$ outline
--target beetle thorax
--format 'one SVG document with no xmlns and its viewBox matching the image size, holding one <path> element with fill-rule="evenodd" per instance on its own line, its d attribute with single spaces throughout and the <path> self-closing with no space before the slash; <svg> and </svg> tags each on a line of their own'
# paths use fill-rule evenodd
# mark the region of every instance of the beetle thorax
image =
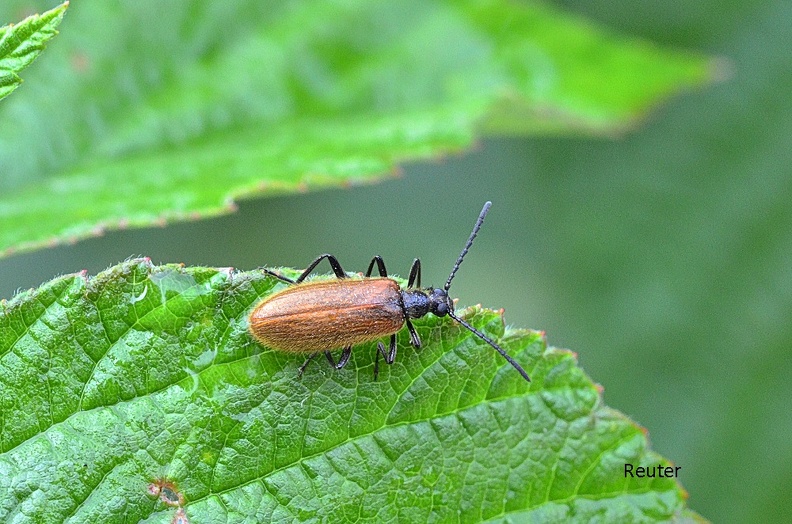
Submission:
<svg viewBox="0 0 792 524">
<path fill-rule="evenodd" d="M 428 289 L 407 289 L 401 291 L 405 314 L 409 318 L 420 318 L 430 313 L 440 317 L 447 315 L 449 311 L 453 311 L 453 305 L 446 291 L 441 289 L 426 288 Z"/>
</svg>

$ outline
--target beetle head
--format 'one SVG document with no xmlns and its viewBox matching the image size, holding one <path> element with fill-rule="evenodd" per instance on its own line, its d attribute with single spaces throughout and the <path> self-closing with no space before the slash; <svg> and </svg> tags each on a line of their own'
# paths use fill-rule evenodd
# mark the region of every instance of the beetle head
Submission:
<svg viewBox="0 0 792 524">
<path fill-rule="evenodd" d="M 453 312 L 453 302 L 445 289 L 434 289 L 430 288 L 427 294 L 429 302 L 429 311 L 436 316 L 443 317 L 449 314 L 449 312 Z"/>
</svg>

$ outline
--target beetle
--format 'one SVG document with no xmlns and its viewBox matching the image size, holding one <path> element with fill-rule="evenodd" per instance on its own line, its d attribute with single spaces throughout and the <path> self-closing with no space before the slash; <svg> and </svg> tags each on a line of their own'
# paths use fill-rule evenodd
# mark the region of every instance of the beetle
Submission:
<svg viewBox="0 0 792 524">
<path fill-rule="evenodd" d="M 321 254 L 294 280 L 267 269 L 263 272 L 291 286 L 262 300 L 249 314 L 249 330 L 253 337 L 265 346 L 291 353 L 311 353 L 298 371 L 300 376 L 314 357 L 323 352 L 331 365 L 338 369 L 343 368 L 349 360 L 353 346 L 391 335 L 387 352 L 382 342 L 378 340 L 373 377 L 378 377 L 380 354 L 388 365 L 394 362 L 397 350 L 396 334 L 406 325 L 409 332 L 411 345 L 417 349 L 421 347 L 421 341 L 411 321 L 423 317 L 429 313 L 439 317 L 449 316 L 495 349 L 530 383 L 530 378 L 524 369 L 495 342 L 455 314 L 453 300 L 447 295 L 453 279 L 478 233 L 492 203 L 486 202 L 465 245 L 458 258 L 443 288 L 421 288 L 421 261 L 416 257 L 411 267 L 406 288 L 402 289 L 396 281 L 388 277 L 383 259 L 378 255 L 372 259 L 364 278 L 349 278 L 333 254 Z M 304 281 L 325 258 L 329 263 L 338 280 Z M 329 350 L 343 348 L 339 362 L 335 361 Z M 380 277 L 371 277 L 375 264 Z"/>
</svg>

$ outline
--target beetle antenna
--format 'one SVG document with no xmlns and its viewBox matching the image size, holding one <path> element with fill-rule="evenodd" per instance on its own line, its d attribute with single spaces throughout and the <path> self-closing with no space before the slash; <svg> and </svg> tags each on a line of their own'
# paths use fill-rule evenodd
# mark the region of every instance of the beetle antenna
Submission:
<svg viewBox="0 0 792 524">
<path fill-rule="evenodd" d="M 509 355 L 493 341 L 481 332 L 453 313 L 454 312 L 449 311 L 448 315 L 460 324 L 466 328 L 493 347 L 495 349 L 529 382 L 531 381 L 529 376 L 525 370 Z M 489 201 L 479 220 L 479 225 L 489 205 Z"/>
<path fill-rule="evenodd" d="M 444 287 L 445 292 L 449 290 L 451 283 L 465 256 L 472 245 L 482 225 L 491 205 L 491 201 L 486 201 L 468 240 L 464 248 L 460 254 Z"/>
</svg>

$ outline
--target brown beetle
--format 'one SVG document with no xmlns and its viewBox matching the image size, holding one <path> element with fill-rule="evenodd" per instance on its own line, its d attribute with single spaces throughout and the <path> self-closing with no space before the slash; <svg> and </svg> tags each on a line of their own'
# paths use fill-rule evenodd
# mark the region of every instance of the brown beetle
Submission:
<svg viewBox="0 0 792 524">
<path fill-rule="evenodd" d="M 380 256 L 373 257 L 364 278 L 348 278 L 334 255 L 324 254 L 316 258 L 295 281 L 266 269 L 264 272 L 293 286 L 265 298 L 249 315 L 250 332 L 262 344 L 277 350 L 295 353 L 312 353 L 299 369 L 300 376 L 315 356 L 323 352 L 330 363 L 337 369 L 343 368 L 349 360 L 353 346 L 390 335 L 390 344 L 387 353 L 382 342 L 378 342 L 374 373 L 376 380 L 380 354 L 389 365 L 394 362 L 397 349 L 396 334 L 405 324 L 410 334 L 411 344 L 418 349 L 422 344 L 410 320 L 420 318 L 429 313 L 442 317 L 447 315 L 497 350 L 526 380 L 531 381 L 526 371 L 493 341 L 455 314 L 453 300 L 447 295 L 451 282 L 480 229 L 492 202 L 486 202 L 467 242 L 457 260 L 443 289 L 427 288 L 421 289 L 421 259 L 415 259 L 411 268 L 406 289 L 401 289 L 396 281 L 388 277 L 383 260 Z M 324 280 L 304 283 L 304 281 L 324 258 L 328 260 L 338 280 Z M 343 348 L 340 360 L 336 363 L 329 350 Z M 380 277 L 371 277 L 375 263 Z"/>
</svg>

